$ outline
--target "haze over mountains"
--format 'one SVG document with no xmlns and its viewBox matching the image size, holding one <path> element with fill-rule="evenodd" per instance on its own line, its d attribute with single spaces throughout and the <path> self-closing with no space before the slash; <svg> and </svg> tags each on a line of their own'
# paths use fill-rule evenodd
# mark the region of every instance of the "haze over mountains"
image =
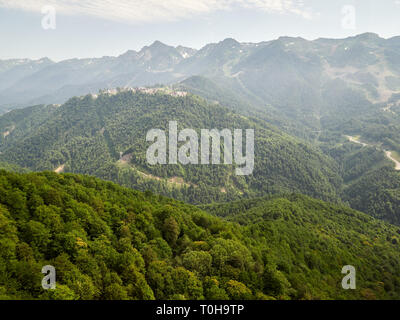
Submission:
<svg viewBox="0 0 400 320">
<path fill-rule="evenodd" d="M 385 102 L 400 89 L 400 37 L 384 39 L 375 34 L 369 33 L 345 39 L 318 39 L 311 42 L 301 38 L 282 37 L 276 40 L 257 43 L 240 43 L 231 38 L 217 43 L 209 44 L 199 50 L 182 47 L 172 47 L 157 41 L 138 52 L 131 50 L 117 57 L 106 57 L 90 59 L 71 59 L 56 63 L 46 58 L 38 60 L 8 60 L 0 61 L 0 100 L 3 111 L 20 106 L 25 106 L 42 103 L 62 103 L 72 96 L 93 93 L 106 88 L 147 86 L 157 84 L 173 84 L 194 76 L 201 76 L 218 83 L 221 87 L 235 92 L 237 96 L 253 104 L 263 106 L 270 104 L 275 108 L 286 108 L 286 114 L 313 118 L 304 121 L 313 122 L 326 112 L 325 107 L 333 104 L 332 99 L 339 93 L 345 93 L 351 90 L 357 90 L 358 98 L 367 103 Z M 288 89 L 292 94 L 286 95 Z"/>
</svg>

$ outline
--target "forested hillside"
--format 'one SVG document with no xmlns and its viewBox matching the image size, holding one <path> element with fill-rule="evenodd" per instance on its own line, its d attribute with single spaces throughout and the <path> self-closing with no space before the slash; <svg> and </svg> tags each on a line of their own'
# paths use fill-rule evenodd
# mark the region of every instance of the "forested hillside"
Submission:
<svg viewBox="0 0 400 320">
<path fill-rule="evenodd" d="M 0 298 L 5 299 L 260 299 L 380 299 L 400 297 L 399 243 L 400 229 L 353 210 L 298 195 L 282 196 L 209 206 L 205 208 L 220 217 L 213 216 L 195 207 L 148 192 L 142 193 L 88 176 L 69 174 L 56 174 L 52 172 L 20 174 L 0 171 Z M 50 264 L 57 269 L 57 290 L 44 291 L 41 287 L 41 267 Z M 341 289 L 342 265 L 353 264 L 357 270 L 357 290 L 345 290 Z"/>
<path fill-rule="evenodd" d="M 10 112 L 0 118 L 0 161 L 31 170 L 51 170 L 90 174 L 141 190 L 148 190 L 197 204 L 254 197 L 283 192 L 299 192 L 325 200 L 348 203 L 351 207 L 399 225 L 400 206 L 398 199 L 400 175 L 400 106 L 399 37 L 385 39 L 372 32 L 342 39 L 319 39 L 311 41 L 300 38 L 286 37 L 258 43 L 241 43 L 231 39 L 209 44 L 199 50 L 169 46 L 157 41 L 137 52 L 131 50 L 119 56 L 90 59 L 73 59 L 56 63 L 46 59 L 0 61 L 0 98 L 7 108 L 42 102 L 59 103 L 74 95 L 94 94 L 69 100 L 63 105 L 37 106 Z M 233 174 L 234 166 L 148 166 L 145 160 L 145 133 L 151 128 L 165 129 L 170 120 L 177 120 L 180 128 L 256 128 L 256 165 L 252 177 L 238 177 Z M 161 93 L 147 94 L 124 92 L 113 95 L 116 87 L 128 89 L 133 86 L 163 84 Z M 202 96 L 207 102 L 190 94 L 185 97 L 171 97 L 171 88 Z M 109 88 L 108 93 L 96 95 L 99 89 Z M 348 136 L 357 140 L 350 143 Z"/>
<path fill-rule="evenodd" d="M 385 167 L 380 169 L 369 172 L 356 182 L 349 185 L 346 189 L 344 198 L 351 204 L 353 208 L 369 213 L 376 218 L 383 219 L 397 225 L 400 225 L 400 174 L 387 167 Z"/>
<path fill-rule="evenodd" d="M 399 115 L 395 113 L 390 114 L 386 111 L 350 120 L 340 125 L 330 129 L 321 135 L 321 149 L 338 163 L 343 181 L 342 200 L 348 203 L 353 208 L 370 214 L 375 217 L 385 220 L 396 225 L 400 225 L 400 203 L 399 199 L 400 185 L 400 172 L 398 166 L 393 160 L 399 161 L 398 127 L 400 123 Z M 353 137 L 343 136 L 344 133 L 354 135 Z M 389 152 L 392 158 L 387 157 Z"/>
<path fill-rule="evenodd" d="M 312 146 L 288 135 L 263 121 L 245 117 L 234 113 L 224 107 L 207 102 L 201 98 L 191 95 L 176 98 L 166 91 L 151 94 L 139 92 L 123 91 L 114 95 L 104 93 L 94 96 L 75 97 L 60 107 L 46 107 L 40 106 L 31 108 L 29 116 L 23 117 L 24 111 L 13 111 L 0 118 L 0 132 L 12 127 L 12 131 L 0 141 L 1 160 L 34 170 L 53 170 L 89 174 L 142 190 L 151 190 L 169 196 L 194 203 L 206 203 L 284 192 L 301 192 L 314 197 L 332 201 L 338 201 L 338 189 L 341 184 L 341 179 L 337 173 L 337 164 L 331 159 Z M 184 128 L 203 129 L 255 129 L 255 166 L 251 176 L 235 176 L 233 165 L 174 165 L 150 166 L 146 160 L 146 150 L 152 144 L 145 141 L 147 131 L 151 129 L 168 129 L 168 121 L 177 121 L 179 130 Z"/>
</svg>

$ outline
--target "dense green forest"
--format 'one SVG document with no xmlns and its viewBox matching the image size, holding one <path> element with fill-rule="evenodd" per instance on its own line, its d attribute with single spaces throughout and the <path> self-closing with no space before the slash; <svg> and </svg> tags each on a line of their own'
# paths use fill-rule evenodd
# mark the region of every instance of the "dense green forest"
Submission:
<svg viewBox="0 0 400 320">
<path fill-rule="evenodd" d="M 97 97 L 87 96 L 73 98 L 59 108 L 38 106 L 32 121 L 28 123 L 20 110 L 13 111 L 0 118 L 0 131 L 5 131 L 12 126 L 15 130 L 0 142 L 1 160 L 34 170 L 54 170 L 62 165 L 65 172 L 89 174 L 141 190 L 149 190 L 192 203 L 209 203 L 215 201 L 223 201 L 260 196 L 271 193 L 290 192 L 299 192 L 325 200 L 339 201 L 338 190 L 341 184 L 341 178 L 337 173 L 337 163 L 312 146 L 288 135 L 264 121 L 239 115 L 224 107 L 210 103 L 197 96 L 174 97 L 165 93 L 148 94 L 123 91 L 115 95 L 101 94 Z M 255 166 L 252 176 L 235 176 L 233 165 L 174 165 L 150 166 L 146 160 L 146 150 L 151 144 L 145 140 L 147 131 L 154 128 L 166 129 L 170 120 L 177 121 L 179 130 L 184 128 L 203 129 L 255 129 Z"/>
<path fill-rule="evenodd" d="M 400 142 L 398 136 L 400 120 L 396 114 L 389 115 L 385 112 L 376 112 L 371 115 L 350 120 L 329 129 L 321 136 L 320 146 L 323 152 L 335 160 L 339 166 L 339 173 L 343 180 L 341 199 L 355 209 L 368 213 L 377 218 L 385 220 L 396 225 L 400 225 L 400 172 L 394 169 L 394 163 L 385 154 L 386 149 L 398 153 Z M 343 133 L 356 136 L 363 144 L 350 142 L 344 137 Z"/>
<path fill-rule="evenodd" d="M 383 219 L 397 225 L 400 225 L 400 172 L 394 172 L 392 168 L 384 167 L 383 168 L 369 172 L 355 183 L 350 184 L 346 189 L 346 193 L 344 197 L 350 203 L 353 208 L 369 213 L 376 218 Z"/>
<path fill-rule="evenodd" d="M 22 168 L 17 165 L 12 164 L 4 162 L 0 162 L 0 169 L 6 170 L 8 171 L 24 173 L 29 172 L 29 170 L 24 168 Z"/>
<path fill-rule="evenodd" d="M 195 204 L 229 201 L 289 192 L 295 192 L 337 203 L 343 202 L 356 209 L 395 224 L 400 224 L 400 208 L 397 194 L 400 174 L 392 169 L 393 163 L 384 155 L 384 150 L 397 150 L 397 125 L 400 121 L 396 114 L 389 115 L 387 111 L 380 111 L 383 105 L 376 105 L 374 110 L 358 116 L 350 116 L 345 120 L 335 118 L 335 113 L 325 116 L 320 120 L 324 127 L 313 133 L 305 125 L 278 114 L 275 108 L 264 109 L 249 108 L 248 117 L 234 113 L 231 109 L 243 112 L 241 99 L 218 87 L 211 91 L 212 83 L 201 77 L 186 80 L 185 84 L 205 90 L 203 94 L 208 101 L 192 94 L 182 97 L 174 97 L 164 92 L 149 94 L 138 92 L 122 91 L 114 95 L 102 93 L 94 97 L 90 95 L 72 98 L 62 106 L 38 106 L 12 111 L 0 117 L 0 132 L 7 133 L 0 136 L 0 161 L 3 167 L 13 170 L 55 170 L 92 175 L 143 191 L 150 190 L 156 193 Z M 150 143 L 145 141 L 146 132 L 153 128 L 167 129 L 170 120 L 177 120 L 179 129 L 190 128 L 197 130 L 204 128 L 251 128 L 255 129 L 255 167 L 252 175 L 241 177 L 234 174 L 234 165 L 174 165 L 152 166 L 147 163 L 145 153 Z M 364 147 L 349 141 L 344 135 L 360 136 L 369 145 Z M 212 101 L 219 91 L 222 104 L 230 105 L 230 110 Z M 391 178 L 384 181 L 378 174 L 383 167 Z M 304 138 L 296 138 L 283 131 L 294 133 Z M 396 111 L 397 106 L 394 102 L 390 111 Z M 369 190 L 359 195 L 360 190 Z"/>
<path fill-rule="evenodd" d="M 379 299 L 400 297 L 399 241 L 400 229 L 348 208 L 329 204 L 300 195 L 277 196 L 203 207 L 208 213 L 190 205 L 147 192 L 143 193 L 92 177 L 72 174 L 56 174 L 51 172 L 19 174 L 0 170 L 0 298 L 5 299 L 288 299 Z M 357 268 L 357 290 L 342 290 L 341 285 L 341 267 L 349 263 Z M 41 267 L 50 264 L 57 270 L 57 289 L 44 291 L 41 287 Z"/>
</svg>

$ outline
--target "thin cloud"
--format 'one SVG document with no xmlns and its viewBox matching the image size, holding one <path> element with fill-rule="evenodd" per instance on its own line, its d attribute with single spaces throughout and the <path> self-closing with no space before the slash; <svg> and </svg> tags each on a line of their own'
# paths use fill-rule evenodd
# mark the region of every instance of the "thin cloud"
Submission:
<svg viewBox="0 0 400 320">
<path fill-rule="evenodd" d="M 26 11 L 41 12 L 44 6 L 51 6 L 55 7 L 58 13 L 72 15 L 88 15 L 110 20 L 138 23 L 173 21 L 181 19 L 209 13 L 220 10 L 229 10 L 233 7 L 238 7 L 262 10 L 270 13 L 299 15 L 304 18 L 309 19 L 313 17 L 313 13 L 311 9 L 306 7 L 302 0 L 196 0 L 92 0 L 0 0 L 0 7 L 25 10 Z"/>
<path fill-rule="evenodd" d="M 292 0 L 246 0 L 240 1 L 239 1 L 243 7 L 260 9 L 269 12 L 283 14 L 292 14 L 299 15 L 306 19 L 311 19 L 315 15 L 311 9 L 305 6 L 304 1 L 300 0 L 296 1 Z"/>
</svg>

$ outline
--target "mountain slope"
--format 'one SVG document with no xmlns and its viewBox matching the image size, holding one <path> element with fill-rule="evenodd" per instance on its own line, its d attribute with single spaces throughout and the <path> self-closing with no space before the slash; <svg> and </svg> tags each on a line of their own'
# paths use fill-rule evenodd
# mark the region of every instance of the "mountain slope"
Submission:
<svg viewBox="0 0 400 320">
<path fill-rule="evenodd" d="M 208 209 L 219 215 L 227 215 L 232 222 L 208 214 L 192 206 L 148 193 L 142 193 L 91 177 L 81 175 L 46 173 L 17 174 L 0 171 L 0 298 L 5 299 L 202 299 L 395 299 L 400 298 L 399 245 L 399 229 L 351 209 L 336 206 L 302 196 L 278 197 L 217 205 Z M 340 269 L 349 263 L 357 269 L 357 290 L 343 290 L 340 285 L 343 276 Z M 55 266 L 57 274 L 57 289 L 44 291 L 41 287 L 43 265 Z"/>
<path fill-rule="evenodd" d="M 46 120 L 22 135 L 8 135 L 0 146 L 1 160 L 34 170 L 54 170 L 61 168 L 68 172 L 90 174 L 143 190 L 149 189 L 166 195 L 196 203 L 203 203 L 281 192 L 302 192 L 325 200 L 337 201 L 337 191 L 341 182 L 334 162 L 309 145 L 287 135 L 261 121 L 238 115 L 218 105 L 206 103 L 203 99 L 190 95 L 179 97 L 173 97 L 173 93 L 163 92 L 149 93 L 126 91 L 113 95 L 105 93 L 95 97 L 89 96 L 70 99 L 66 104 L 54 110 Z M 179 129 L 188 128 L 199 129 L 255 129 L 255 164 L 253 174 L 246 176 L 236 176 L 233 165 L 166 165 L 150 166 L 146 160 L 146 150 L 152 144 L 145 141 L 147 131 L 154 128 L 167 129 L 169 121 L 177 121 Z M 19 123 L 12 121 L 9 115 L 4 115 L 1 130 L 14 125 L 16 131 Z"/>
<path fill-rule="evenodd" d="M 381 254 L 384 247 L 393 245 L 395 252 L 398 244 L 400 231 L 398 227 L 393 229 L 391 234 L 387 234 L 383 223 L 368 216 L 347 208 L 324 203 L 301 195 L 274 196 L 263 199 L 256 199 L 234 202 L 227 204 L 219 204 L 203 206 L 202 208 L 213 214 L 238 223 L 248 228 L 248 235 L 254 237 L 260 236 L 270 248 L 268 252 L 275 252 L 278 257 L 276 261 L 279 270 L 292 275 L 287 277 L 292 284 L 296 283 L 298 289 L 306 296 L 310 289 L 317 284 L 319 280 L 310 282 L 304 280 L 308 273 L 312 273 L 316 270 L 335 270 L 336 266 L 345 262 L 341 257 L 341 252 L 345 255 L 350 255 L 344 260 L 357 269 L 357 293 L 366 298 L 375 298 L 371 291 L 392 287 L 398 280 L 389 279 L 398 267 L 394 255 L 384 264 L 377 263 L 376 257 Z M 377 272 L 390 277 L 380 283 L 370 281 Z M 333 279 L 324 274 L 320 279 L 334 283 Z M 361 260 L 357 262 L 350 257 L 354 251 Z M 328 244 L 330 240 L 334 241 Z"/>
<path fill-rule="evenodd" d="M 400 173 L 392 171 L 394 170 L 384 166 L 383 168 L 371 171 L 364 175 L 357 181 L 350 184 L 345 190 L 345 195 L 344 199 L 350 203 L 352 207 L 362 211 L 370 213 L 374 217 L 385 220 L 400 226 Z"/>
</svg>

